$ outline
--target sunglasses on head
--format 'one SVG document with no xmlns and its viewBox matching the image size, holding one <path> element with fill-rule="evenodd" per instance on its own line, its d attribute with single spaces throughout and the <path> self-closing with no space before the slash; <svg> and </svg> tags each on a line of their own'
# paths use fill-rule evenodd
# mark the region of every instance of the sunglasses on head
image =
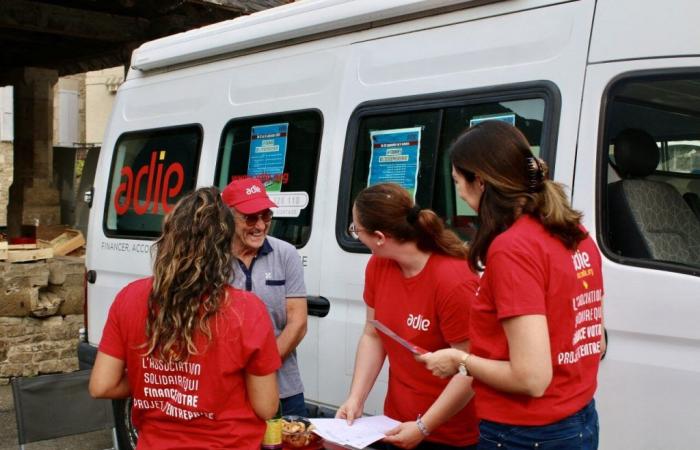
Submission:
<svg viewBox="0 0 700 450">
<path fill-rule="evenodd" d="M 247 226 L 255 226 L 260 219 L 266 224 L 270 223 L 273 217 L 273 212 L 269 209 L 255 214 L 241 214 L 241 217 L 245 222 Z"/>
</svg>

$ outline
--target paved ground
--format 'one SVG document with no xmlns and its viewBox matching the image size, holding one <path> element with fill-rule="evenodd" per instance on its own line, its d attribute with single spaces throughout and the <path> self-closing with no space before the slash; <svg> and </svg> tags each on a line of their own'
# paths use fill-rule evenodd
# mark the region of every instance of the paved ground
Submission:
<svg viewBox="0 0 700 450">
<path fill-rule="evenodd" d="M 26 446 L 26 450 L 99 450 L 108 449 L 112 447 L 111 431 L 106 430 L 96 432 L 88 433 L 28 444 Z M 17 437 L 17 433 L 13 400 L 11 386 L 0 386 L 0 450 L 15 450 L 19 448 Z"/>
</svg>

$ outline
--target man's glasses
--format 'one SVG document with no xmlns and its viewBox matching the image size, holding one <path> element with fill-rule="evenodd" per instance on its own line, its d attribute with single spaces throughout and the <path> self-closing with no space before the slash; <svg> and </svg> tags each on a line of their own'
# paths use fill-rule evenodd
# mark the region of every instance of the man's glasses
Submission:
<svg viewBox="0 0 700 450">
<path fill-rule="evenodd" d="M 266 224 L 270 223 L 273 217 L 273 212 L 269 209 L 264 211 L 256 214 L 241 214 L 241 218 L 245 221 L 246 225 L 251 227 L 256 225 L 260 219 Z"/>
<path fill-rule="evenodd" d="M 359 239 L 359 233 L 362 232 L 366 231 L 366 229 L 359 227 L 353 222 L 348 226 L 348 231 L 350 235 L 353 239 Z"/>
</svg>

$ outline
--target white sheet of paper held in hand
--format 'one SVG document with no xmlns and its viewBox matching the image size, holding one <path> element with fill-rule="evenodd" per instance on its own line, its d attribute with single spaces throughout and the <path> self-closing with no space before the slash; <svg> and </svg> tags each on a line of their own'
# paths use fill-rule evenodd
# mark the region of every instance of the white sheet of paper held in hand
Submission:
<svg viewBox="0 0 700 450">
<path fill-rule="evenodd" d="M 391 338 L 403 346 L 416 355 L 421 355 L 429 352 L 428 351 L 419 346 L 413 344 L 398 335 L 392 330 L 382 323 L 377 320 L 369 320 L 370 325 L 371 324 L 378 330 L 387 336 Z"/>
<path fill-rule="evenodd" d="M 385 437 L 385 433 L 402 423 L 383 415 L 375 416 L 362 417 L 355 420 L 352 425 L 348 425 L 346 419 L 337 419 L 309 418 L 310 422 L 315 426 L 314 432 L 326 440 L 342 445 L 360 449 L 364 448 L 377 441 Z"/>
</svg>

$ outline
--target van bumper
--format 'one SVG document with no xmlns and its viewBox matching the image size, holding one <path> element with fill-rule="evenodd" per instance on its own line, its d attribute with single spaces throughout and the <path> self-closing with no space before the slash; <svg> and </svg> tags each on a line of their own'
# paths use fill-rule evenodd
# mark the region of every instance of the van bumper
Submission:
<svg viewBox="0 0 700 450">
<path fill-rule="evenodd" d="M 86 342 L 80 341 L 77 348 L 79 368 L 80 370 L 91 369 L 94 365 L 95 360 L 97 352 L 97 347 L 93 346 Z"/>
</svg>

